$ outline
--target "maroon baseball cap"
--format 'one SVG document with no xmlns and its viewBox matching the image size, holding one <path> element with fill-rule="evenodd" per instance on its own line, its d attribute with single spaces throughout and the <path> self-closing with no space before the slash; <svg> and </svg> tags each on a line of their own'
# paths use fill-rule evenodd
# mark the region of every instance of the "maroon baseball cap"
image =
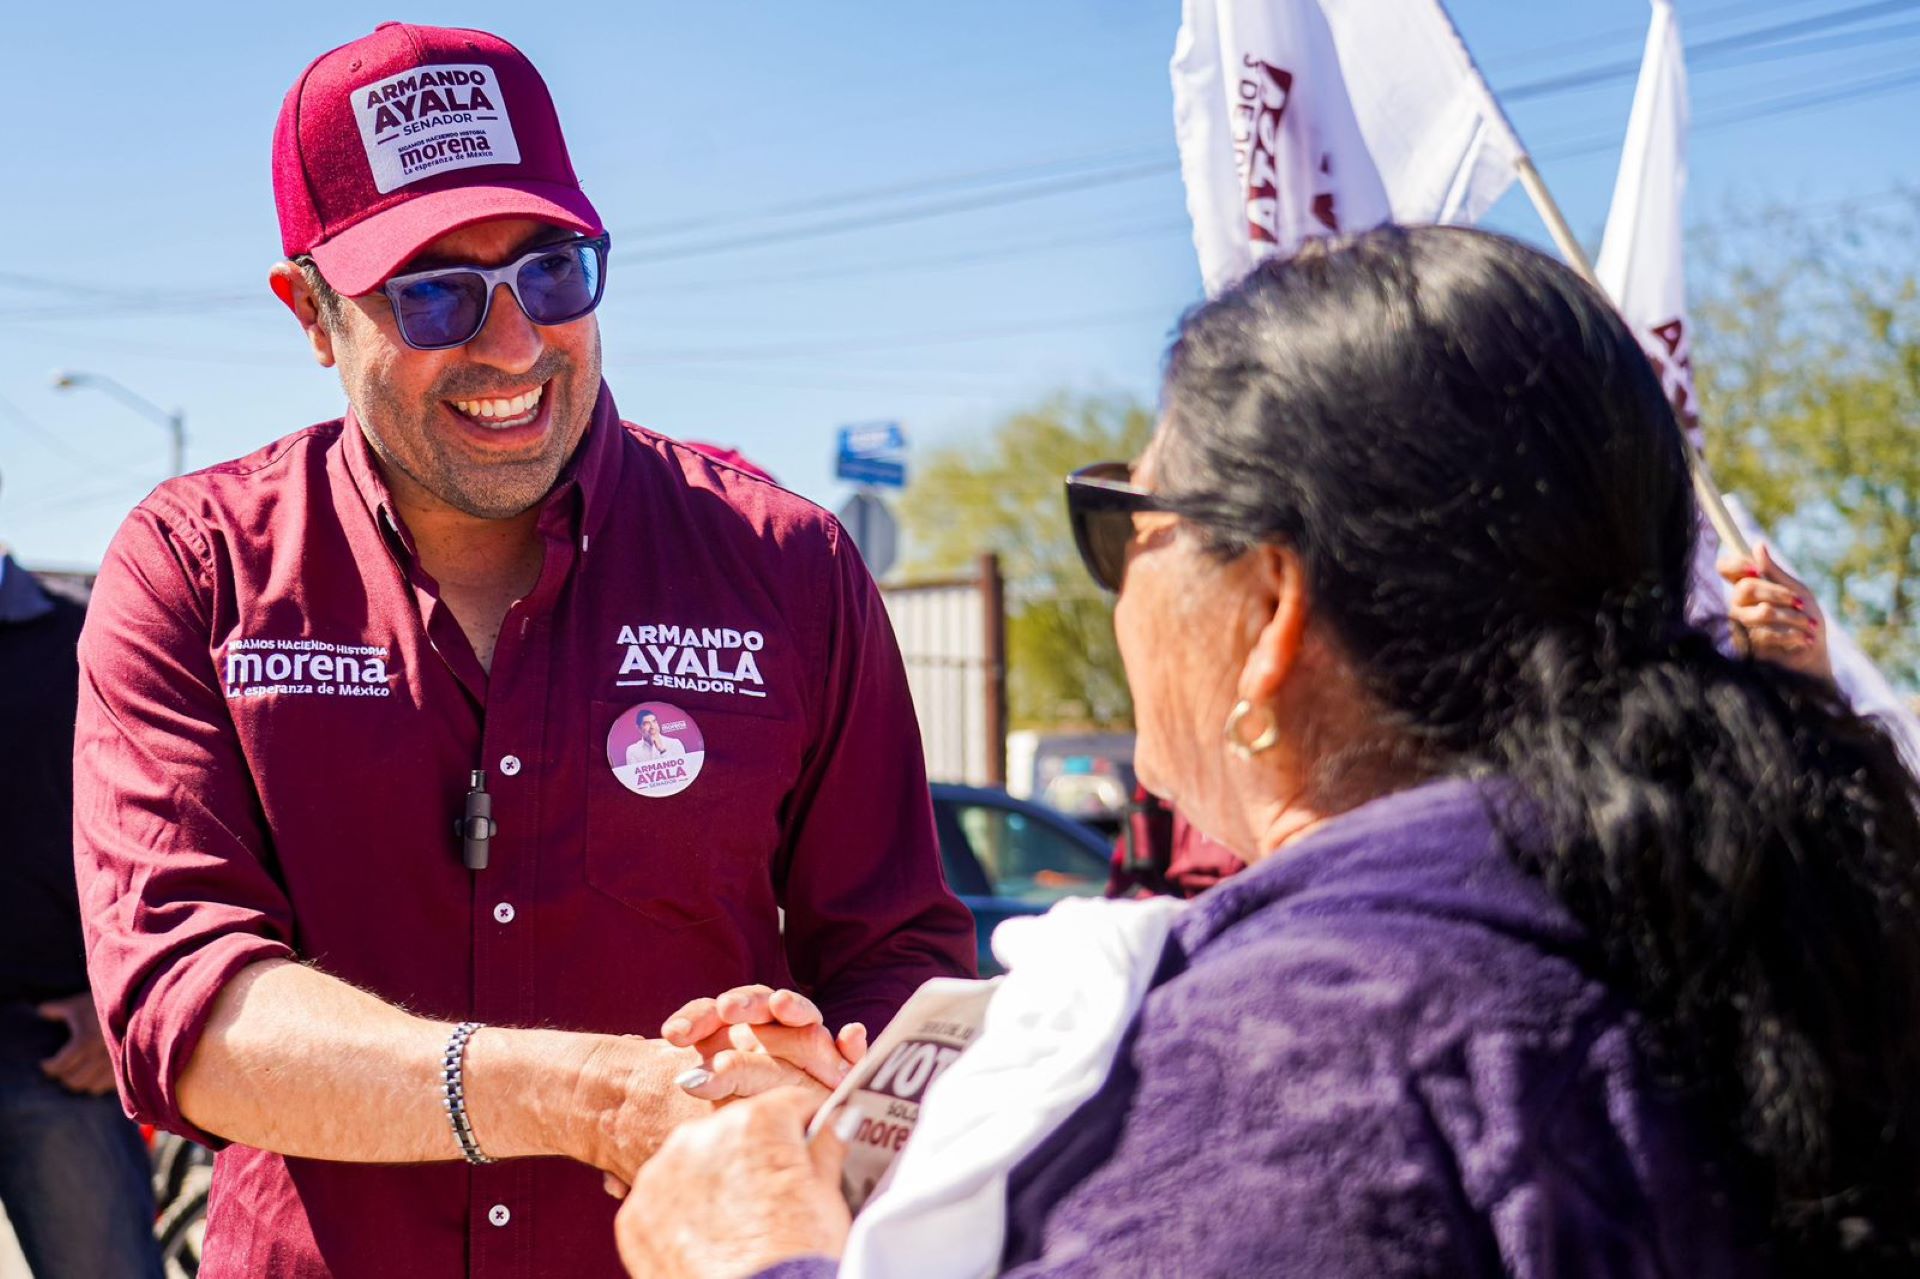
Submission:
<svg viewBox="0 0 1920 1279">
<path fill-rule="evenodd" d="M 480 31 L 388 23 L 373 33 L 323 55 L 308 66 L 283 102 L 275 132 L 273 178 L 284 251 L 289 258 L 310 254 L 329 284 L 346 296 L 369 293 L 430 242 L 455 229 L 496 218 L 527 217 L 596 235 L 605 229 L 574 174 L 555 109 L 543 79 L 523 54 L 502 39 Z"/>
</svg>

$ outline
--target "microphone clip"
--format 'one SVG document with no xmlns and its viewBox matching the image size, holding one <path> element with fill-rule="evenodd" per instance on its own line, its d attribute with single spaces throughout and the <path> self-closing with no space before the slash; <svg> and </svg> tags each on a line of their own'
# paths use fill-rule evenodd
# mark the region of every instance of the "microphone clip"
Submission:
<svg viewBox="0 0 1920 1279">
<path fill-rule="evenodd" d="M 470 775 L 470 787 L 464 797 L 463 816 L 455 822 L 455 833 L 462 843 L 462 860 L 467 870 L 478 871 L 488 867 L 491 838 L 498 833 L 498 827 L 492 817 L 491 796 L 487 791 L 485 770 L 475 768 Z"/>
</svg>

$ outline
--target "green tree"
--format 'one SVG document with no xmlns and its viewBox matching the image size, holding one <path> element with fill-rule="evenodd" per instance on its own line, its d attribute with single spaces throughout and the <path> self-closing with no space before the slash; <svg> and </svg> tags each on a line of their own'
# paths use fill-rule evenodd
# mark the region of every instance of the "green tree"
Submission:
<svg viewBox="0 0 1920 1279">
<path fill-rule="evenodd" d="M 909 576 L 964 572 L 982 552 L 997 552 L 1007 584 L 1009 717 L 1014 728 L 1131 727 L 1131 704 L 1112 631 L 1111 602 L 1096 589 L 1082 568 L 1065 515 L 1062 480 L 1068 472 L 1094 461 L 1135 456 L 1145 445 L 1155 420 L 1150 409 L 1128 398 L 1060 395 L 1009 416 L 981 436 L 937 450 L 920 465 L 901 505 Z"/>
<path fill-rule="evenodd" d="M 1911 687 L 1920 677 L 1920 638 L 1913 630 L 1915 596 L 1920 592 L 1920 255 L 1920 195 L 1888 215 L 1809 219 L 1790 210 L 1772 210 L 1743 220 L 1695 245 L 1698 339 L 1694 356 L 1710 463 L 1720 484 L 1741 496 L 1888 676 Z"/>
</svg>

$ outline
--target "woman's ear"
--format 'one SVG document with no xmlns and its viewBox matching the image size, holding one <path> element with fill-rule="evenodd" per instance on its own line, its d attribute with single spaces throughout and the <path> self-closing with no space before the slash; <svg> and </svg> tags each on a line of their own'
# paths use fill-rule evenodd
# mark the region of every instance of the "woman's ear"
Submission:
<svg viewBox="0 0 1920 1279">
<path fill-rule="evenodd" d="M 332 367 L 335 362 L 332 334 L 321 314 L 317 301 L 303 271 L 291 261 L 280 261 L 270 269 L 269 283 L 273 292 L 292 313 L 301 326 L 316 360 L 323 367 Z"/>
<path fill-rule="evenodd" d="M 1237 686 L 1238 697 L 1257 706 L 1271 706 L 1279 699 L 1282 688 L 1299 663 L 1310 604 L 1303 563 L 1291 548 L 1268 544 L 1256 548 L 1248 557 L 1249 589 L 1255 596 L 1260 628 L 1243 666 Z"/>
</svg>

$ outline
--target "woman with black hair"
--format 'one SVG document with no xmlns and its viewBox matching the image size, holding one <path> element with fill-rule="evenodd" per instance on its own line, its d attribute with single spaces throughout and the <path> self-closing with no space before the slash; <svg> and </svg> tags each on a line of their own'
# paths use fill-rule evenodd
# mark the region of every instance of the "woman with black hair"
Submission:
<svg viewBox="0 0 1920 1279">
<path fill-rule="evenodd" d="M 1835 1276 L 1915 1272 L 1920 1257 L 1920 802 L 1891 742 L 1820 679 L 1723 656 L 1684 620 L 1694 510 L 1679 432 L 1656 375 L 1606 301 L 1561 265 L 1508 239 L 1460 228 L 1384 229 L 1273 261 L 1185 318 L 1168 359 L 1163 426 L 1139 465 L 1089 468 L 1068 485 L 1077 535 L 1093 575 L 1120 594 L 1115 621 L 1137 708 L 1139 777 L 1252 865 L 1182 909 L 1105 1082 L 1009 1170 L 997 1256 L 1007 1274 Z M 620 1221 L 624 1254 L 637 1274 L 831 1274 L 847 1228 L 831 1138 L 801 1144 L 809 1097 L 787 1092 L 745 1102 L 679 1133 L 642 1173 Z"/>
</svg>

